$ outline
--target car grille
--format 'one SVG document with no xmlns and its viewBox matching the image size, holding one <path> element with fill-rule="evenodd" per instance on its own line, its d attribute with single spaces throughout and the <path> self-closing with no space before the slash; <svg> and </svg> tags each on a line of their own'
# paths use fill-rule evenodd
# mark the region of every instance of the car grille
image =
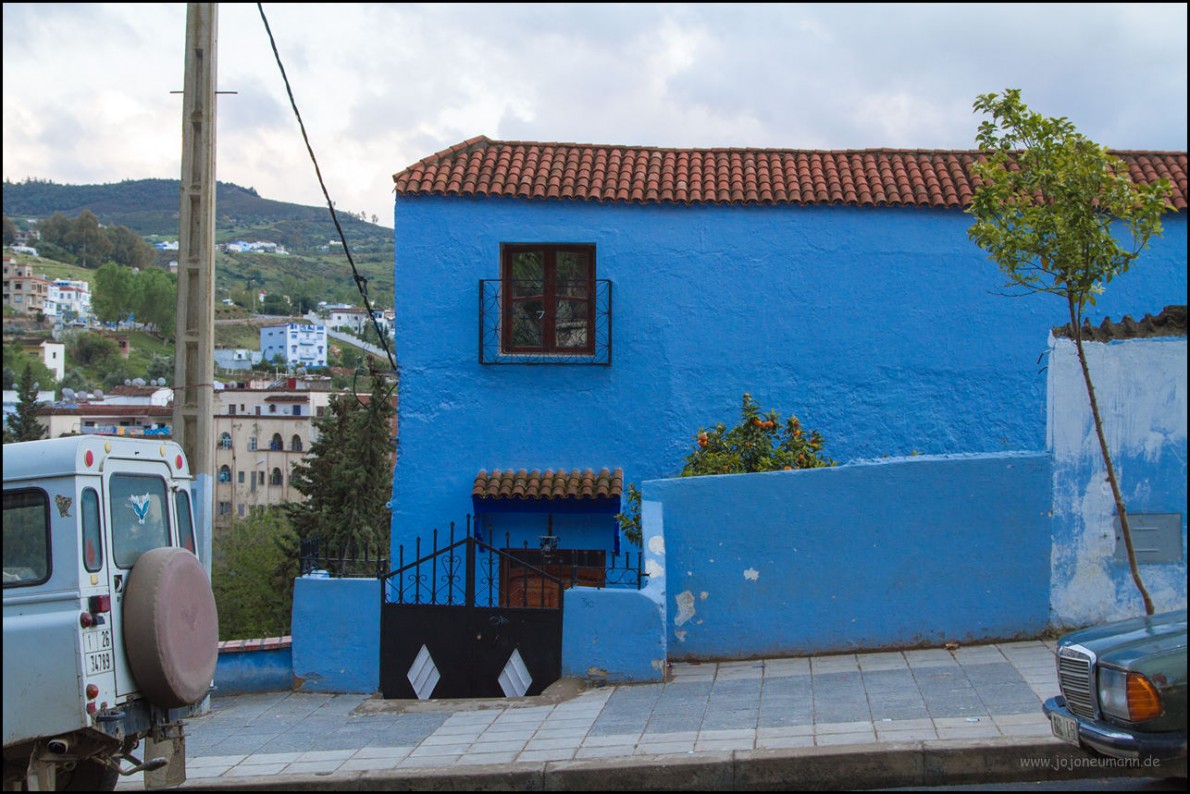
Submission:
<svg viewBox="0 0 1190 794">
<path fill-rule="evenodd" d="M 1070 711 L 1077 715 L 1087 718 L 1095 718 L 1095 703 L 1093 691 L 1093 657 L 1083 652 L 1067 647 L 1059 649 L 1058 660 L 1058 675 L 1060 688 Z"/>
</svg>

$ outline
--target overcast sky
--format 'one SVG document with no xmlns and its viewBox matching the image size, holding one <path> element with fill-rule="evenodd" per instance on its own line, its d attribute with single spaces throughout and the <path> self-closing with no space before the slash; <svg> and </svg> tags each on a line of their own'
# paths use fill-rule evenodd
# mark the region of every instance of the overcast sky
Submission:
<svg viewBox="0 0 1190 794">
<path fill-rule="evenodd" d="M 971 149 L 980 118 L 970 110 L 976 94 L 1021 88 L 1025 103 L 1048 116 L 1068 116 L 1082 133 L 1114 149 L 1187 150 L 1187 4 L 263 4 L 327 187 L 338 210 L 363 211 L 392 226 L 392 174 L 424 157 L 479 134 L 495 139 L 673 147 L 856 148 Z M 76 185 L 146 178 L 179 177 L 182 87 L 186 4 L 3 4 L 3 177 L 16 182 L 31 176 Z M 256 4 L 219 4 L 219 90 L 238 92 L 218 100 L 217 179 L 255 188 L 266 198 L 325 207 Z"/>
</svg>

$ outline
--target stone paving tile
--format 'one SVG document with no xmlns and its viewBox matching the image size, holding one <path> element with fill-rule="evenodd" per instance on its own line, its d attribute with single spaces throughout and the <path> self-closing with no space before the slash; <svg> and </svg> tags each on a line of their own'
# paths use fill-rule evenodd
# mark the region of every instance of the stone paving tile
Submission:
<svg viewBox="0 0 1190 794">
<path fill-rule="evenodd" d="M 811 675 L 810 660 L 807 656 L 801 658 L 794 658 L 766 660 L 764 666 L 765 678 Z"/>
<path fill-rule="evenodd" d="M 884 652 L 886 653 L 856 654 L 858 664 L 862 672 L 888 670 L 908 670 L 908 664 L 901 652 Z"/>
<path fill-rule="evenodd" d="M 856 655 L 850 654 L 833 656 L 811 657 L 811 669 L 813 674 L 840 672 L 857 672 L 859 668 Z"/>
<path fill-rule="evenodd" d="M 756 749 L 787 749 L 803 747 L 815 747 L 814 738 L 811 734 L 804 736 L 780 736 L 764 737 L 758 736 L 756 740 Z"/>
<path fill-rule="evenodd" d="M 534 762 L 557 761 L 571 760 L 575 757 L 576 749 L 557 748 L 553 749 L 533 750 L 527 749 L 519 754 L 516 760 L 519 762 Z"/>
<path fill-rule="evenodd" d="M 582 742 L 582 747 L 634 747 L 641 737 L 641 733 L 629 734 L 590 735 Z"/>
<path fill-rule="evenodd" d="M 280 774 L 283 770 L 287 769 L 287 765 L 282 763 L 275 763 L 271 764 L 261 764 L 257 765 L 247 764 L 238 765 L 223 773 L 222 776 L 229 777 L 270 776 Z"/>
<path fill-rule="evenodd" d="M 309 774 L 328 773 L 336 771 L 346 760 L 324 760 L 322 761 L 302 761 L 289 764 L 284 771 L 287 774 Z"/>
<path fill-rule="evenodd" d="M 826 746 L 870 743 L 875 741 L 875 735 L 871 730 L 866 732 L 845 733 L 818 735 L 815 736 L 815 744 L 818 746 Z"/>
<path fill-rule="evenodd" d="M 658 755 L 694 752 L 696 743 L 692 738 L 692 740 L 659 742 L 643 741 L 636 746 L 634 755 Z"/>
<path fill-rule="evenodd" d="M 372 760 L 399 760 L 409 755 L 414 747 L 367 747 L 359 749 L 350 759 L 363 761 Z"/>
<path fill-rule="evenodd" d="M 927 729 L 923 728 L 915 729 L 882 730 L 877 726 L 877 740 L 880 742 L 904 742 L 930 740 L 934 740 L 938 738 L 937 732 L 933 729 Z"/>
<path fill-rule="evenodd" d="M 823 723 L 815 725 L 815 734 L 820 735 L 840 733 L 853 733 L 866 732 L 870 733 L 874 730 L 872 722 L 866 721 L 852 721 L 848 722 Z"/>
</svg>

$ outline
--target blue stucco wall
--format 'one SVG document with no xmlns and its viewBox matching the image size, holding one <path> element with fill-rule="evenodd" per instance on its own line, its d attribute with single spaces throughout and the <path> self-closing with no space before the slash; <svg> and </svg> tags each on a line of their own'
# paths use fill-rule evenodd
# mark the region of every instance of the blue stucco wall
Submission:
<svg viewBox="0 0 1190 794">
<path fill-rule="evenodd" d="M 379 639 L 380 629 L 379 584 L 377 579 L 336 579 L 305 576 L 295 579 L 292 625 L 292 658 L 295 691 L 333 693 L 371 693 L 379 690 Z"/>
<path fill-rule="evenodd" d="M 611 683 L 663 682 L 666 668 L 666 636 L 662 610 L 656 600 L 646 593 L 633 589 L 601 589 L 578 587 L 566 591 L 564 602 L 562 676 Z"/>
<path fill-rule="evenodd" d="M 828 440 L 824 452 L 840 462 L 912 454 L 984 453 L 1045 449 L 1046 377 L 1038 363 L 1051 327 L 1066 322 L 1064 303 L 1047 295 L 1018 300 L 999 297 L 1000 272 L 966 237 L 970 221 L 962 212 L 911 208 L 626 206 L 589 203 L 401 196 L 395 207 L 396 348 L 400 373 L 400 439 L 394 479 L 393 548 L 469 512 L 471 481 L 479 469 L 623 468 L 626 483 L 675 476 L 698 428 L 737 419 L 742 394 L 749 391 L 764 407 L 795 414 Z M 597 277 L 613 281 L 613 361 L 611 366 L 484 366 L 478 363 L 478 281 L 498 277 L 501 242 L 590 242 L 597 246 Z M 1185 213 L 1166 219 L 1166 232 L 1131 272 L 1112 282 L 1090 317 L 1141 315 L 1184 300 L 1187 288 Z"/>
<path fill-rule="evenodd" d="M 994 455 L 919 457 L 825 469 L 646 481 L 642 498 L 663 507 L 670 660 L 788 656 L 1036 636 L 1047 627 L 1049 610 L 1051 471 L 1049 456 L 1040 452 Z"/>
<path fill-rule="evenodd" d="M 1127 512 L 1134 516 L 1147 513 L 1181 515 L 1181 559 L 1173 562 L 1139 564 L 1140 574 L 1158 612 L 1187 608 L 1187 344 L 1185 336 L 1084 344 L 1115 469 Z M 1055 628 L 1069 628 L 1143 614 L 1143 603 L 1126 562 L 1115 559 L 1115 504 L 1111 493 L 1074 343 L 1068 339 L 1055 339 L 1049 359 L 1049 445 L 1054 461 L 1054 533 L 1052 611 Z"/>
</svg>

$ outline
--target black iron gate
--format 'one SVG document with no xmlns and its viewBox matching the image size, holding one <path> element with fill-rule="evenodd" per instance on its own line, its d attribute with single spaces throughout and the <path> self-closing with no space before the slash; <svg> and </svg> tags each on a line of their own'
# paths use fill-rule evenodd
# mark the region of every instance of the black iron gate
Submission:
<svg viewBox="0 0 1190 794">
<path fill-rule="evenodd" d="M 539 694 L 561 676 L 562 609 L 564 589 L 559 579 L 473 537 L 468 518 L 465 536 L 456 540 L 453 522 L 445 546 L 440 549 L 438 531 L 433 533 L 433 548 L 423 556 L 419 538 L 412 562 L 406 563 L 401 548 L 396 569 L 383 578 L 381 590 L 380 684 L 383 697 L 390 699 L 522 696 Z"/>
</svg>

